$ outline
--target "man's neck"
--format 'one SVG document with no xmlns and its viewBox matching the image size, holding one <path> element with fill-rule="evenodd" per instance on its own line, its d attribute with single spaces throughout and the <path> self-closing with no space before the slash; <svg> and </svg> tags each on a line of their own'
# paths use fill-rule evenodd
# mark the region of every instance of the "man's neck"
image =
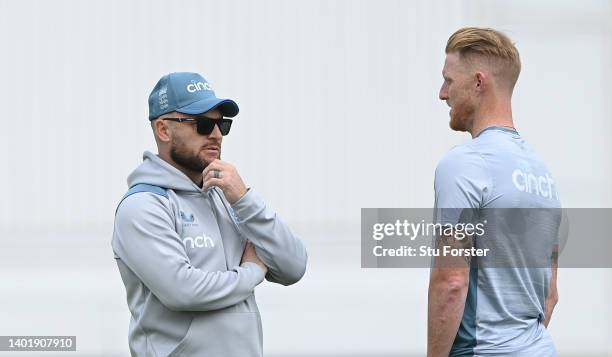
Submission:
<svg viewBox="0 0 612 357">
<path fill-rule="evenodd" d="M 496 126 L 501 127 L 514 128 L 514 125 L 512 115 L 512 111 L 510 98 L 506 99 L 498 100 L 491 100 L 489 104 L 483 104 L 474 115 L 474 119 L 472 127 L 469 131 L 473 138 L 477 137 L 483 130 L 489 127 Z"/>
<path fill-rule="evenodd" d="M 202 173 L 189 170 L 180 165 L 173 160 L 169 154 L 165 153 L 159 152 L 158 156 L 165 161 L 175 168 L 183 173 L 199 187 L 202 187 Z"/>
</svg>

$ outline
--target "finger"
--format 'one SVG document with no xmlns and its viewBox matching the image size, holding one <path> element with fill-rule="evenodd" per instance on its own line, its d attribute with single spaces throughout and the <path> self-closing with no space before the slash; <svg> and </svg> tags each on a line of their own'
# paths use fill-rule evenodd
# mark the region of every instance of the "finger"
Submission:
<svg viewBox="0 0 612 357">
<path fill-rule="evenodd" d="M 203 190 L 206 190 L 210 188 L 211 187 L 216 187 L 223 188 L 224 186 L 224 182 L 222 179 L 212 178 L 213 177 L 206 179 L 203 183 Z"/>
<path fill-rule="evenodd" d="M 226 167 L 230 164 L 220 159 L 215 159 L 214 162 L 222 168 Z"/>
<path fill-rule="evenodd" d="M 251 243 L 247 241 L 247 242 L 245 245 L 245 246 L 242 257 L 251 260 L 255 254 L 254 251 L 254 249 Z"/>
<path fill-rule="evenodd" d="M 221 161 L 218 159 L 216 159 L 209 164 L 208 164 L 202 173 L 204 176 L 213 169 L 221 170 L 222 166 Z"/>
<path fill-rule="evenodd" d="M 230 172 L 236 169 L 230 164 L 221 160 L 217 159 L 216 159 L 207 166 L 203 172 L 203 174 L 207 173 L 214 170 L 218 170 L 222 172 Z"/>
<path fill-rule="evenodd" d="M 206 181 L 210 179 L 223 179 L 222 174 L 223 173 L 219 172 L 219 177 L 215 177 L 215 170 L 217 170 L 218 169 L 214 169 L 209 171 L 205 174 L 203 176 L 203 181 Z"/>
</svg>

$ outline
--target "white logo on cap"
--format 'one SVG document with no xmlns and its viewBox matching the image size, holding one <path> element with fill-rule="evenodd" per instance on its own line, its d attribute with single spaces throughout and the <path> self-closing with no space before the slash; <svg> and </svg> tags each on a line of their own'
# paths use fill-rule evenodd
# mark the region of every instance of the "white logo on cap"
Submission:
<svg viewBox="0 0 612 357">
<path fill-rule="evenodd" d="M 205 90 L 209 90 L 211 91 L 213 90 L 211 86 L 208 82 L 204 82 L 198 81 L 200 82 L 195 82 L 193 79 L 190 84 L 188 84 L 186 88 L 189 93 L 193 93 L 197 91 Z"/>
</svg>

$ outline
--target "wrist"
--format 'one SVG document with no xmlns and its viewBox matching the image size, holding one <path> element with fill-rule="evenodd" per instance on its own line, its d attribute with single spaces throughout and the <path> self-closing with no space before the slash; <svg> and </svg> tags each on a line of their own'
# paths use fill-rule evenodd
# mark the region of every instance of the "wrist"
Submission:
<svg viewBox="0 0 612 357">
<path fill-rule="evenodd" d="M 245 187 L 244 189 L 235 196 L 234 197 L 231 201 L 228 198 L 228 202 L 232 205 L 236 204 L 239 201 L 245 196 L 250 189 L 250 188 Z"/>
</svg>

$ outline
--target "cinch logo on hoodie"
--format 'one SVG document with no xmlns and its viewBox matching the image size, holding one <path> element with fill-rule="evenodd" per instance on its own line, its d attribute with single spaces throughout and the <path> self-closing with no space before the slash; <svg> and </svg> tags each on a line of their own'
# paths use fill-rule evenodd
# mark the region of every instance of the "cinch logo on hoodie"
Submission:
<svg viewBox="0 0 612 357">
<path fill-rule="evenodd" d="M 215 246 L 213 239 L 204 233 L 203 232 L 201 236 L 191 237 L 184 237 L 183 239 L 183 243 L 185 247 L 185 248 L 190 247 L 191 249 L 200 248 L 214 248 Z"/>
</svg>

